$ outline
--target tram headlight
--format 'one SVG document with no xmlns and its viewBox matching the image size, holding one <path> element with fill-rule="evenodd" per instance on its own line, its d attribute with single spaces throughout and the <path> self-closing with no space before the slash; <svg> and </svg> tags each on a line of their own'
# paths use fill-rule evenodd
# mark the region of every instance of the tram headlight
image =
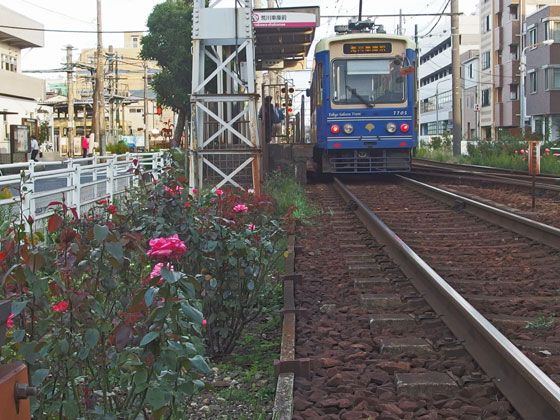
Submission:
<svg viewBox="0 0 560 420">
<path fill-rule="evenodd" d="M 343 129 L 344 133 L 349 135 L 353 133 L 354 129 L 353 125 L 349 123 L 345 123 L 347 124 L 344 124 Z"/>
<path fill-rule="evenodd" d="M 409 126 L 408 124 L 404 123 L 400 126 L 401 131 L 404 132 L 408 132 L 410 127 Z"/>
<path fill-rule="evenodd" d="M 340 131 L 340 127 L 337 125 L 332 125 L 330 129 L 331 133 L 334 134 L 338 134 Z"/>
<path fill-rule="evenodd" d="M 397 128 L 397 126 L 393 123 L 391 122 L 387 124 L 386 127 L 387 132 L 391 133 L 391 134 L 396 132 Z"/>
</svg>

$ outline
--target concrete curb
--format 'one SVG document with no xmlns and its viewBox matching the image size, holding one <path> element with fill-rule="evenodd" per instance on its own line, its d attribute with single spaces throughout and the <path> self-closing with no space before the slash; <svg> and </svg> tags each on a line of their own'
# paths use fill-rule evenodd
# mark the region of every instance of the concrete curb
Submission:
<svg viewBox="0 0 560 420">
<path fill-rule="evenodd" d="M 294 275 L 295 263 L 295 235 L 288 236 L 288 255 L 286 261 L 286 274 L 281 277 L 283 284 L 284 301 L 282 333 L 280 360 L 275 360 L 275 373 L 277 377 L 277 385 L 273 410 L 273 420 L 291 420 L 293 412 L 293 392 L 294 384 L 297 368 L 297 363 L 295 360 L 295 324 L 296 314 L 294 296 L 294 285 L 300 276 Z"/>
</svg>

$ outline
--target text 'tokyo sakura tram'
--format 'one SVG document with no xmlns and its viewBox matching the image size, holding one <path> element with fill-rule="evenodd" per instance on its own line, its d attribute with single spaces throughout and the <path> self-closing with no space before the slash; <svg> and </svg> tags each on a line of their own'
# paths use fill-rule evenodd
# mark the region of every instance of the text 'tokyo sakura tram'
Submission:
<svg viewBox="0 0 560 420">
<path fill-rule="evenodd" d="M 337 35 L 320 40 L 315 49 L 312 81 L 309 92 L 311 108 L 310 140 L 314 144 L 314 160 L 318 170 L 324 173 L 385 173 L 410 171 L 412 150 L 418 144 L 416 121 L 415 45 L 408 37 L 385 34 L 381 26 L 368 20 L 335 27 Z"/>
</svg>

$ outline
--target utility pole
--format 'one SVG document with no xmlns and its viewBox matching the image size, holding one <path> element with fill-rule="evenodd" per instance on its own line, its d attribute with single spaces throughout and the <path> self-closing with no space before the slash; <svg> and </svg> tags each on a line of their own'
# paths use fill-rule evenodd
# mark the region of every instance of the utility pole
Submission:
<svg viewBox="0 0 560 420">
<path fill-rule="evenodd" d="M 74 154 L 74 106 L 73 83 L 73 73 L 72 52 L 73 48 L 71 44 L 66 46 L 67 88 L 67 108 L 68 114 L 67 134 L 68 156 L 73 158 Z"/>
<path fill-rule="evenodd" d="M 108 64 L 109 86 L 109 102 L 110 106 L 109 125 L 109 133 L 107 137 L 110 143 L 115 143 L 114 138 L 114 102 L 115 98 L 114 87 L 115 81 L 113 72 L 114 70 L 114 59 L 115 55 L 112 44 L 108 46 Z"/>
<path fill-rule="evenodd" d="M 418 132 L 420 129 L 420 95 L 418 94 L 419 86 L 419 71 L 420 53 L 418 39 L 418 26 L 419 25 L 415 24 L 415 51 L 416 55 L 415 64 L 415 96 L 417 100 L 415 104 L 416 109 L 415 118 L 415 127 L 419 136 Z"/>
<path fill-rule="evenodd" d="M 149 150 L 149 142 L 147 125 L 148 121 L 148 112 L 147 99 L 148 91 L 147 68 L 147 62 L 143 60 L 144 74 L 144 94 L 143 113 L 144 119 L 143 117 L 144 129 L 144 146 L 146 150 Z"/>
<path fill-rule="evenodd" d="M 399 9 L 399 20 L 398 31 L 398 35 L 403 35 L 403 22 L 402 9 Z"/>
<path fill-rule="evenodd" d="M 453 117 L 453 156 L 460 156 L 461 152 L 462 129 L 461 106 L 461 90 L 460 67 L 459 32 L 459 0 L 451 0 L 451 26 L 452 48 L 452 95 Z"/>
<path fill-rule="evenodd" d="M 96 78 L 95 92 L 94 101 L 95 125 L 94 133 L 95 139 L 98 143 L 100 148 L 100 154 L 104 156 L 106 152 L 104 102 L 104 77 L 103 58 L 102 35 L 101 6 L 101 0 L 97 0 L 97 55 Z"/>
</svg>

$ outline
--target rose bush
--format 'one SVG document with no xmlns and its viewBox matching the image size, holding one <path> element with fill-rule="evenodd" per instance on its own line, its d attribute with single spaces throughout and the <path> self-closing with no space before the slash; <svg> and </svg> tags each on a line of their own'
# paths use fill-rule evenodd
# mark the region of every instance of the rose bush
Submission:
<svg viewBox="0 0 560 420">
<path fill-rule="evenodd" d="M 47 238 L 35 232 L 27 234 L 21 221 L 8 230 L 8 235 L 0 239 L 0 248 L 4 254 L 0 262 L 1 297 L 12 300 L 11 328 L 6 346 L 2 349 L 3 363 L 21 359 L 29 366 L 32 384 L 40 387 L 39 397 L 32 399 L 33 417 L 39 419 L 117 418 L 122 419 L 155 418 L 181 418 L 186 399 L 204 385 L 198 378 L 199 374 L 208 372 L 202 340 L 202 306 L 195 296 L 199 283 L 194 277 L 183 274 L 187 268 L 177 260 L 186 250 L 185 244 L 175 238 L 154 238 L 147 250 L 145 237 L 130 225 L 127 219 L 108 203 L 100 203 L 87 215 L 79 219 L 61 203 L 57 203 L 61 210 L 49 218 Z"/>
<path fill-rule="evenodd" d="M 148 199 L 131 198 L 124 207 L 128 212 L 128 217 L 147 235 L 152 237 L 176 235 L 185 242 L 187 250 L 180 258 L 183 264 L 189 267 L 199 280 L 200 286 L 196 295 L 202 302 L 207 323 L 204 332 L 209 355 L 222 355 L 231 351 L 246 324 L 260 313 L 262 298 L 272 286 L 270 278 L 283 254 L 284 231 L 281 221 L 277 220 L 272 199 L 266 195 L 256 196 L 253 190 L 244 190 L 237 188 L 222 188 L 215 191 L 198 191 L 194 188 L 189 195 L 186 180 L 171 168 L 161 176 L 158 184 L 144 192 L 142 196 Z"/>
</svg>

